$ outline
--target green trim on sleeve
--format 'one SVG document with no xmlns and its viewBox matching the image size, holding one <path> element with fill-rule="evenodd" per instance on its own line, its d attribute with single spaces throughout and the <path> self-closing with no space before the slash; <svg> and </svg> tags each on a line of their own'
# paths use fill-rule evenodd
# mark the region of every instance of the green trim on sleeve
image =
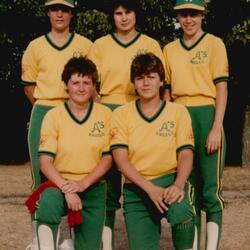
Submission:
<svg viewBox="0 0 250 250">
<path fill-rule="evenodd" d="M 192 149 L 190 150 L 195 151 L 194 146 L 190 144 L 186 144 L 184 145 L 180 146 L 182 147 L 177 148 L 176 152 L 178 153 L 183 150 L 188 149 Z"/>
<path fill-rule="evenodd" d="M 56 154 L 52 152 L 46 151 L 38 151 L 38 156 L 45 155 L 46 155 L 50 156 L 54 158 Z"/>
<path fill-rule="evenodd" d="M 224 81 L 228 82 L 229 81 L 229 77 L 227 76 L 224 76 L 216 78 L 213 80 L 214 84 L 220 83 L 220 82 Z"/>
<path fill-rule="evenodd" d="M 128 149 L 128 145 L 124 144 L 113 144 L 112 146 L 111 144 L 111 148 L 110 146 L 111 150 L 113 150 L 119 148 L 124 148 Z"/>
<path fill-rule="evenodd" d="M 23 86 L 32 86 L 36 85 L 36 82 L 30 82 L 22 80 L 21 83 Z"/>
<path fill-rule="evenodd" d="M 106 151 L 102 152 L 102 156 L 106 156 L 111 155 L 111 151 L 109 150 L 110 151 Z"/>
</svg>

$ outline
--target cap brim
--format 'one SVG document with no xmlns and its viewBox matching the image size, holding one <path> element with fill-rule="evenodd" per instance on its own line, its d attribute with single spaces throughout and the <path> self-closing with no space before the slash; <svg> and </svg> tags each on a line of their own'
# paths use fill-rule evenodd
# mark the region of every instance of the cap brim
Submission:
<svg viewBox="0 0 250 250">
<path fill-rule="evenodd" d="M 189 9 L 191 9 L 203 11 L 205 10 L 205 7 L 204 6 L 200 6 L 193 4 L 183 4 L 181 5 L 176 6 L 172 9 L 176 10 Z"/>
<path fill-rule="evenodd" d="M 67 6 L 71 8 L 74 8 L 74 5 L 69 3 L 65 1 L 58 0 L 54 0 L 52 1 L 46 2 L 45 5 L 46 6 L 54 5 L 58 4 Z"/>
</svg>

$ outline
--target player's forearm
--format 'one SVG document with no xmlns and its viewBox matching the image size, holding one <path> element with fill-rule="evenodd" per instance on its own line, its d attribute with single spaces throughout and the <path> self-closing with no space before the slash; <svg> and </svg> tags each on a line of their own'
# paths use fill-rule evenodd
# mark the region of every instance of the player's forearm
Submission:
<svg viewBox="0 0 250 250">
<path fill-rule="evenodd" d="M 80 181 L 81 183 L 82 191 L 86 189 L 92 185 L 100 180 L 108 171 L 111 168 L 112 164 L 112 156 L 110 155 L 105 155 L 97 165 L 94 170 Z"/>
<path fill-rule="evenodd" d="M 221 129 L 223 125 L 223 122 L 226 108 L 227 102 L 228 92 L 227 87 L 227 83 L 225 82 L 221 82 L 216 84 L 216 93 L 215 112 L 215 116 L 213 126 Z"/>
<path fill-rule="evenodd" d="M 177 172 L 177 176 L 175 181 L 174 184 L 180 188 L 183 189 L 188 178 L 191 172 L 193 164 L 193 153 L 192 149 L 184 149 L 178 153 Z"/>
<path fill-rule="evenodd" d="M 33 95 L 35 87 L 36 86 L 31 85 L 33 86 L 25 86 L 24 88 L 24 92 L 27 98 L 32 105 L 35 103 L 35 99 Z"/>
<path fill-rule="evenodd" d="M 64 184 L 66 180 L 63 177 L 56 169 L 53 164 L 53 160 L 51 157 L 47 156 L 41 156 L 39 157 L 41 168 L 42 173 L 46 176 L 48 180 L 52 181 L 54 183 L 61 189 Z"/>
</svg>

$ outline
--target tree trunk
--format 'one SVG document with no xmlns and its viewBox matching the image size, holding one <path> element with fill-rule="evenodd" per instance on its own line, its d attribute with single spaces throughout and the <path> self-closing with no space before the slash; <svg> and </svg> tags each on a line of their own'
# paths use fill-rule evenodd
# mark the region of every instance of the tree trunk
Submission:
<svg viewBox="0 0 250 250">
<path fill-rule="evenodd" d="M 250 105 L 247 105 L 245 112 L 244 122 L 243 131 L 242 142 L 243 146 L 242 151 L 242 167 L 250 167 Z"/>
</svg>

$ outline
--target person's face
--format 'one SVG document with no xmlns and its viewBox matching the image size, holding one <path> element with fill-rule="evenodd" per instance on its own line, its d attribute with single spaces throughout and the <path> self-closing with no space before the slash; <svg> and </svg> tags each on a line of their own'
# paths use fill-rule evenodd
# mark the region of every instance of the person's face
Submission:
<svg viewBox="0 0 250 250">
<path fill-rule="evenodd" d="M 95 86 L 93 82 L 92 78 L 86 75 L 84 76 L 77 73 L 76 73 L 72 75 L 71 76 L 66 87 L 66 89 L 69 95 L 69 100 L 73 102 L 78 105 L 83 105 L 87 103 L 93 94 L 95 89 Z"/>
<path fill-rule="evenodd" d="M 59 31 L 63 31 L 69 28 L 70 22 L 73 15 L 72 14 L 72 9 L 69 7 L 63 5 L 59 5 L 52 5 L 50 6 L 47 14 L 50 20 L 50 22 L 53 30 L 54 29 Z"/>
<path fill-rule="evenodd" d="M 113 16 L 116 29 L 117 32 L 125 32 L 133 30 L 135 30 L 136 20 L 136 15 L 134 11 L 130 10 L 127 9 L 122 6 L 119 6 L 119 7 L 115 9 Z"/>
<path fill-rule="evenodd" d="M 142 99 L 149 100 L 157 98 L 160 98 L 160 93 L 159 93 L 161 85 L 162 87 L 163 85 L 163 81 L 160 80 L 160 77 L 158 73 L 152 72 L 151 73 L 142 75 L 137 77 L 135 77 L 134 82 L 135 88 L 138 94 Z"/>
<path fill-rule="evenodd" d="M 202 28 L 202 20 L 204 19 L 204 15 L 203 12 L 194 10 L 190 10 L 188 9 L 186 10 L 182 10 L 177 12 L 177 19 L 179 22 L 183 30 L 185 35 L 192 36 L 193 36 L 199 32 Z"/>
</svg>

